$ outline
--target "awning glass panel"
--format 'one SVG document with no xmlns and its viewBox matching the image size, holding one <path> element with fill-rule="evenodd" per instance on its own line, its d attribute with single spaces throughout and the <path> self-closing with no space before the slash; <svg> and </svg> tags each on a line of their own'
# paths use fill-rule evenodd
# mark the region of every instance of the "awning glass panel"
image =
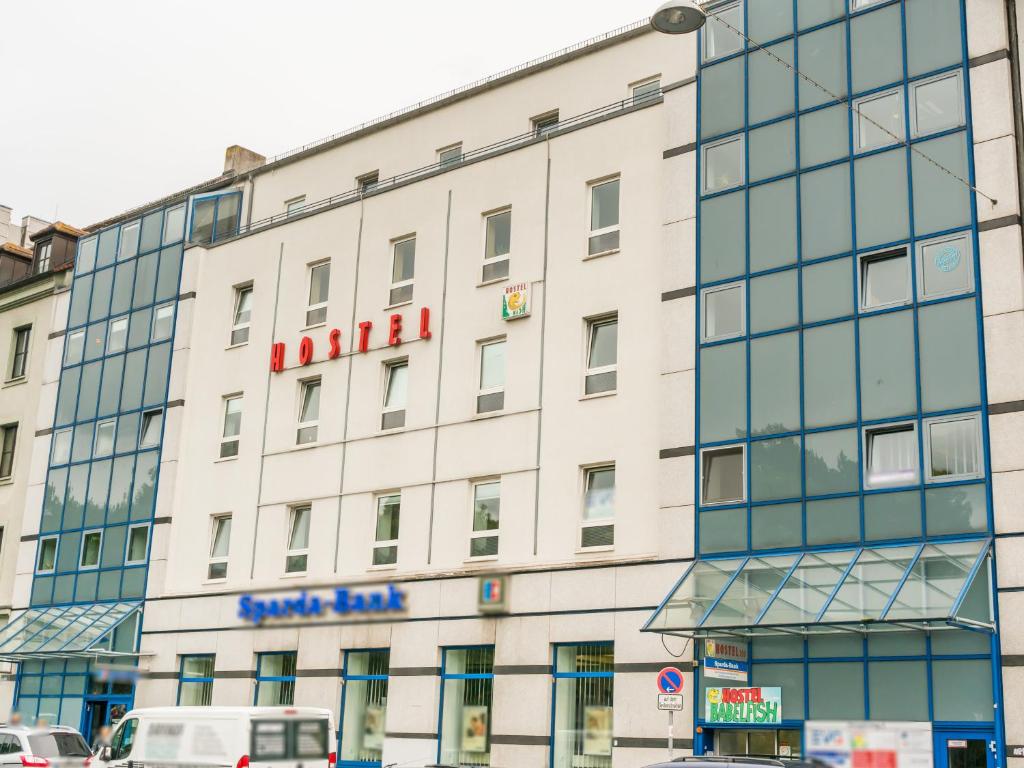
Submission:
<svg viewBox="0 0 1024 768">
<path fill-rule="evenodd" d="M 912 567 L 906 580 L 885 617 L 889 620 L 921 619 L 937 612 L 951 613 L 967 577 L 977 561 L 981 551 L 976 542 L 962 542 L 951 544 L 926 546 Z"/>
<path fill-rule="evenodd" d="M 762 618 L 761 624 L 805 624 L 815 621 L 857 554 L 856 549 L 841 552 L 809 553 L 804 556 Z"/>
<path fill-rule="evenodd" d="M 675 587 L 653 618 L 663 629 L 680 624 L 698 626 L 711 606 L 712 606 L 735 572 L 746 560 L 741 559 L 705 560 L 694 563 L 689 570 Z"/>
<path fill-rule="evenodd" d="M 821 619 L 825 623 L 874 621 L 880 617 L 920 548 L 918 545 L 890 548 L 866 549 L 861 552 Z"/>
<path fill-rule="evenodd" d="M 702 626 L 730 626 L 753 623 L 761 613 L 798 559 L 798 555 L 786 555 L 775 557 L 750 557 L 720 598 L 701 623 Z"/>
<path fill-rule="evenodd" d="M 111 631 L 138 612 L 142 602 L 126 602 L 82 605 L 56 608 L 29 609 L 0 631 L 0 660 L 19 661 L 28 658 L 74 658 L 101 655 L 118 655 L 99 642 Z"/>
</svg>

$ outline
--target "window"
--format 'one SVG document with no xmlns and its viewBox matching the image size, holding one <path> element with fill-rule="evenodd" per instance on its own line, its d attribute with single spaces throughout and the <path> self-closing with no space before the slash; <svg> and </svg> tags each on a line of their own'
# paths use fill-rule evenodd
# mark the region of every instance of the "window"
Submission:
<svg viewBox="0 0 1024 768">
<path fill-rule="evenodd" d="M 138 563 L 142 563 L 146 562 L 149 540 L 149 524 L 135 525 L 129 527 L 127 541 L 125 559 L 126 564 Z"/>
<path fill-rule="evenodd" d="M 480 347 L 480 366 L 479 389 L 477 400 L 477 413 L 486 413 L 500 410 L 504 408 L 504 392 L 506 372 L 506 343 L 505 339 L 482 343 Z"/>
<path fill-rule="evenodd" d="M 585 377 L 585 395 L 616 391 L 617 385 L 617 316 L 588 321 L 587 361 Z"/>
<path fill-rule="evenodd" d="M 81 362 L 84 354 L 85 330 L 80 330 L 68 334 L 68 338 L 64 364 L 69 365 Z"/>
<path fill-rule="evenodd" d="M 155 308 L 153 316 L 151 335 L 151 341 L 156 342 L 170 338 L 173 330 L 173 321 L 174 307 L 172 303 Z"/>
<path fill-rule="evenodd" d="M 393 565 L 397 563 L 401 498 L 399 494 L 393 494 L 378 497 L 377 502 L 375 538 L 372 561 L 373 565 Z"/>
<path fill-rule="evenodd" d="M 302 573 L 307 572 L 309 544 L 309 532 L 311 512 L 311 507 L 307 506 L 295 507 L 290 510 L 285 568 L 285 573 Z"/>
<path fill-rule="evenodd" d="M 861 297 L 861 310 L 868 310 L 901 305 L 910 301 L 910 267 L 906 249 L 902 248 L 897 250 L 880 253 L 861 255 L 859 273 Z"/>
<path fill-rule="evenodd" d="M 80 555 L 80 569 L 89 569 L 98 567 L 103 534 L 101 530 L 85 531 L 82 537 Z"/>
<path fill-rule="evenodd" d="M 286 216 L 291 216 L 300 211 L 305 204 L 306 199 L 305 196 L 301 196 L 285 201 Z"/>
<path fill-rule="evenodd" d="M 911 135 L 916 138 L 957 127 L 964 124 L 965 120 L 962 73 L 957 71 L 930 78 L 910 84 L 910 107 Z"/>
<path fill-rule="evenodd" d="M 470 542 L 470 557 L 483 557 L 496 556 L 498 552 L 498 536 L 500 516 L 500 480 L 475 483 L 473 487 L 473 503 L 472 532 Z"/>
<path fill-rule="evenodd" d="M 742 185 L 744 181 L 744 140 L 742 135 L 703 145 L 703 173 L 702 194 L 710 194 Z"/>
<path fill-rule="evenodd" d="M 141 449 L 158 445 L 160 437 L 160 432 L 162 424 L 162 410 L 154 410 L 143 413 L 140 431 L 139 445 Z"/>
<path fill-rule="evenodd" d="M 117 260 L 122 261 L 137 255 L 140 232 L 140 222 L 137 220 L 121 227 L 120 240 L 118 249 Z"/>
<path fill-rule="evenodd" d="M 703 313 L 701 338 L 704 342 L 721 340 L 743 335 L 745 331 L 745 284 L 741 282 L 706 289 L 702 290 Z"/>
<path fill-rule="evenodd" d="M 559 114 L 558 109 L 532 119 L 531 122 L 534 134 L 539 137 L 546 135 L 557 128 L 559 123 Z"/>
<path fill-rule="evenodd" d="M 192 206 L 190 241 L 197 243 L 208 243 L 237 234 L 241 205 L 241 192 L 229 192 L 222 194 L 193 199 Z"/>
<path fill-rule="evenodd" d="M 653 79 L 636 84 L 631 87 L 631 95 L 634 103 L 640 103 L 657 98 L 661 94 L 660 83 L 660 79 Z"/>
<path fill-rule="evenodd" d="M 18 424 L 14 423 L 0 427 L 0 479 L 7 479 L 12 477 L 17 437 Z"/>
<path fill-rule="evenodd" d="M 393 242 L 393 266 L 392 279 L 389 297 L 389 305 L 394 306 L 412 301 L 415 264 L 416 238 L 412 237 Z"/>
<path fill-rule="evenodd" d="M 867 428 L 864 433 L 865 467 L 864 485 L 869 489 L 909 485 L 918 482 L 918 456 L 916 427 L 912 423 L 874 428 Z"/>
<path fill-rule="evenodd" d="M 210 580 L 223 579 L 227 578 L 232 518 L 231 515 L 220 515 L 212 517 L 209 557 L 207 578 Z"/>
<path fill-rule="evenodd" d="M 68 428 L 54 431 L 51 464 L 58 465 L 67 463 L 70 459 L 72 436 L 72 428 Z"/>
<path fill-rule="evenodd" d="M 345 651 L 343 670 L 341 733 L 339 743 L 340 762 L 344 764 L 381 763 L 388 690 L 389 654 L 388 649 Z"/>
<path fill-rule="evenodd" d="M 405 423 L 405 413 L 407 398 L 408 374 L 408 360 L 385 363 L 385 394 L 382 415 L 381 428 L 386 430 L 403 427 Z"/>
<path fill-rule="evenodd" d="M 614 652 L 612 643 L 592 643 L 577 645 L 555 645 L 554 650 L 553 680 L 554 730 L 552 768 L 573 768 L 580 765 L 589 768 L 612 768 Z"/>
<path fill-rule="evenodd" d="M 50 270 L 52 247 L 52 240 L 49 240 L 39 245 L 35 266 L 35 274 L 40 274 Z"/>
<path fill-rule="evenodd" d="M 615 465 L 597 467 L 584 469 L 584 497 L 580 544 L 581 548 L 614 545 L 615 485 Z"/>
<path fill-rule="evenodd" d="M 12 357 L 10 369 L 10 379 L 18 379 L 27 375 L 27 360 L 28 356 L 31 332 L 31 326 L 14 329 L 14 334 L 12 346 Z"/>
<path fill-rule="evenodd" d="M 490 766 L 490 748 L 494 655 L 494 648 L 489 647 L 443 648 L 441 683 L 441 702 L 439 731 L 438 764 L 454 766 Z"/>
<path fill-rule="evenodd" d="M 222 437 L 220 445 L 220 458 L 234 457 L 238 455 L 239 442 L 242 414 L 242 395 L 224 397 L 224 406 Z"/>
<path fill-rule="evenodd" d="M 705 11 L 708 15 L 707 23 L 702 31 L 703 39 L 703 60 L 707 61 L 726 56 L 741 50 L 744 42 L 737 32 L 743 32 L 743 10 L 741 2 L 735 0 L 731 2 L 725 2 L 706 6 Z"/>
<path fill-rule="evenodd" d="M 257 706 L 292 706 L 294 702 L 294 692 L 296 673 L 296 652 L 257 653 L 257 666 L 256 687 L 254 703 Z"/>
<path fill-rule="evenodd" d="M 319 403 L 320 398 L 321 380 L 318 378 L 300 383 L 300 399 L 299 416 L 297 432 L 297 444 L 301 445 L 314 442 L 318 439 Z"/>
<path fill-rule="evenodd" d="M 235 288 L 235 300 L 230 342 L 232 346 L 247 343 L 249 339 L 253 294 L 252 285 Z"/>
<path fill-rule="evenodd" d="M 746 483 L 745 450 L 743 446 L 730 446 L 722 448 L 708 449 L 701 452 L 701 505 L 725 504 L 743 502 L 746 497 Z"/>
<path fill-rule="evenodd" d="M 454 145 L 438 150 L 438 162 L 441 168 L 447 168 L 459 163 L 462 159 L 462 143 Z"/>
<path fill-rule="evenodd" d="M 511 209 L 485 217 L 485 243 L 482 282 L 488 282 L 509 277 L 511 221 Z"/>
<path fill-rule="evenodd" d="M 122 317 L 110 321 L 107 338 L 107 354 L 123 351 L 126 347 L 128 330 L 128 317 Z"/>
<path fill-rule="evenodd" d="M 330 262 L 325 262 L 310 266 L 309 275 L 309 296 L 306 314 L 306 326 L 308 327 L 324 323 L 326 319 L 327 306 L 329 291 L 330 269 Z"/>
<path fill-rule="evenodd" d="M 865 8 L 886 1 L 884 0 L 850 0 L 850 10 L 851 12 Z"/>
<path fill-rule="evenodd" d="M 588 241 L 588 254 L 592 256 L 618 250 L 620 243 L 619 216 L 619 194 L 620 180 L 616 178 L 608 181 L 592 184 L 590 188 L 590 235 Z"/>
<path fill-rule="evenodd" d="M 114 450 L 114 445 L 116 425 L 116 420 L 109 420 L 97 423 L 96 428 L 94 444 L 94 456 L 98 457 L 111 455 Z"/>
<path fill-rule="evenodd" d="M 966 232 L 917 243 L 918 295 L 920 299 L 931 299 L 973 291 L 974 286 L 973 269 L 973 248 L 970 236 Z"/>
<path fill-rule="evenodd" d="M 903 93 L 901 87 L 853 100 L 854 119 L 854 145 L 857 152 L 867 151 L 899 143 L 904 140 L 903 115 Z"/>
<path fill-rule="evenodd" d="M 968 479 L 982 476 L 981 457 L 981 427 L 979 414 L 970 414 L 963 416 L 947 417 L 928 419 L 924 421 L 925 439 L 924 443 L 926 479 L 929 483 Z"/>
<path fill-rule="evenodd" d="M 57 536 L 52 536 L 39 539 L 39 545 L 37 563 L 37 572 L 42 573 L 50 573 L 54 572 L 55 568 L 58 538 Z"/>
<path fill-rule="evenodd" d="M 177 699 L 177 706 L 210 706 L 212 702 L 212 692 L 214 676 L 214 665 L 215 657 L 211 655 L 189 655 L 181 657 L 181 661 Z"/>
<path fill-rule="evenodd" d="M 126 758 L 130 755 L 138 728 L 138 719 L 132 718 L 122 722 L 113 736 L 111 746 L 111 760 L 120 760 Z"/>
<path fill-rule="evenodd" d="M 365 193 L 373 191 L 379 183 L 379 171 L 373 171 L 360 176 L 356 180 L 358 189 L 361 193 Z"/>
</svg>

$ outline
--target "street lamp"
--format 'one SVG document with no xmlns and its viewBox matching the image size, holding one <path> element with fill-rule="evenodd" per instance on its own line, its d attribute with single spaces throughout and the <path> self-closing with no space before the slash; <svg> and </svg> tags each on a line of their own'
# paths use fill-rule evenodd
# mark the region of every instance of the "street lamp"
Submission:
<svg viewBox="0 0 1024 768">
<path fill-rule="evenodd" d="M 657 31 L 668 34 L 686 34 L 694 32 L 704 25 L 707 17 L 701 7 L 701 3 L 696 0 L 668 0 L 656 10 L 651 19 L 651 26 Z"/>
</svg>

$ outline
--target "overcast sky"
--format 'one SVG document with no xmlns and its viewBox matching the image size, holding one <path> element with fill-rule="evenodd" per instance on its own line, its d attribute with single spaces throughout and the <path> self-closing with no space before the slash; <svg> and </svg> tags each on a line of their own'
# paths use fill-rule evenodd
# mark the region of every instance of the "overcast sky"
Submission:
<svg viewBox="0 0 1024 768">
<path fill-rule="evenodd" d="M 657 0 L 520 0 L 510 3 L 487 0 L 336 0 L 285 0 L 85 1 L 16 0 L 2 3 L 0 57 L 0 204 L 12 205 L 16 218 L 28 214 L 84 226 L 221 173 L 225 147 L 237 143 L 269 156 L 647 16 Z"/>
</svg>

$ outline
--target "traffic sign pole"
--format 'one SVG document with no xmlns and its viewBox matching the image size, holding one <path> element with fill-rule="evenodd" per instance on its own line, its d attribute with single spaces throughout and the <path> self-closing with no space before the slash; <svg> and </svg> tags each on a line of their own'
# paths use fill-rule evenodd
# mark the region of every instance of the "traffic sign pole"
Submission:
<svg viewBox="0 0 1024 768">
<path fill-rule="evenodd" d="M 673 727 L 674 723 L 674 711 L 669 710 L 668 717 L 669 717 L 668 726 L 668 759 L 671 763 L 674 757 L 674 731 Z"/>
</svg>

